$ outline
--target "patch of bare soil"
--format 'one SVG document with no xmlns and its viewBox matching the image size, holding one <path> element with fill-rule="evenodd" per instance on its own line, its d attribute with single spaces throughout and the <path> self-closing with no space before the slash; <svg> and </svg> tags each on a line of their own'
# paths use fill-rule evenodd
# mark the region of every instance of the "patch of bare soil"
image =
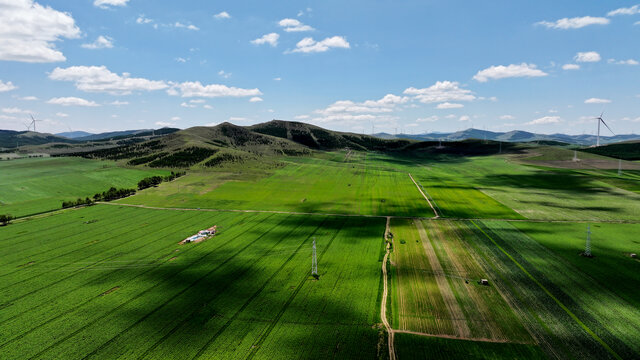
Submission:
<svg viewBox="0 0 640 360">
<path fill-rule="evenodd" d="M 99 295 L 101 296 L 105 296 L 113 292 L 117 291 L 120 287 L 121 286 L 116 286 L 106 291 Z"/>
</svg>

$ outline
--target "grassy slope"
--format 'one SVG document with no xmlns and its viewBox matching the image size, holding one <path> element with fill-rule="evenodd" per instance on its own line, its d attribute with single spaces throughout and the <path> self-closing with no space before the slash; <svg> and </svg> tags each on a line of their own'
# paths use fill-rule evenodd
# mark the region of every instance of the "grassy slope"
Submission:
<svg viewBox="0 0 640 360">
<path fill-rule="evenodd" d="M 112 186 L 135 188 L 138 181 L 147 176 L 168 174 L 163 170 L 131 169 L 119 168 L 114 162 L 89 160 L 78 158 L 35 158 L 33 159 L 23 159 L 0 162 L 0 213 L 9 213 L 15 216 L 25 215 L 60 208 L 62 200 L 74 200 L 79 197 L 92 197 L 95 193 L 107 190 Z"/>
<path fill-rule="evenodd" d="M 319 346 L 337 357 L 375 357 L 379 333 L 372 325 L 379 323 L 377 298 L 380 290 L 379 261 L 384 220 L 371 220 L 258 214 L 160 211 L 99 205 L 18 223 L 0 229 L 0 239 L 8 255 L 0 259 L 0 277 L 4 279 L 0 291 L 0 332 L 9 335 L 0 340 L 0 351 L 7 357 L 28 357 L 36 355 L 52 358 L 76 358 L 91 356 L 106 358 L 146 356 L 156 358 L 193 356 L 206 358 L 215 355 L 227 358 L 245 357 L 255 351 L 256 358 L 274 357 L 274 348 L 283 353 L 311 352 Z M 179 246 L 178 241 L 200 229 L 213 224 L 219 225 L 220 234 L 200 244 Z M 314 236 L 318 244 L 320 280 L 316 282 L 309 277 L 310 245 Z M 352 253 L 361 254 L 357 259 L 345 260 Z"/>
<path fill-rule="evenodd" d="M 406 173 L 381 169 L 376 162 L 371 162 L 362 158 L 346 162 L 329 161 L 315 158 L 297 158 L 285 168 L 277 170 L 271 175 L 255 181 L 224 181 L 218 176 L 197 175 L 198 181 L 188 176 L 172 184 L 145 191 L 135 196 L 123 200 L 120 202 L 159 206 L 193 207 L 227 209 L 244 209 L 377 215 L 418 216 L 434 216 L 427 202 L 423 199 Z M 196 193 L 178 192 L 178 185 L 193 187 Z"/>
</svg>

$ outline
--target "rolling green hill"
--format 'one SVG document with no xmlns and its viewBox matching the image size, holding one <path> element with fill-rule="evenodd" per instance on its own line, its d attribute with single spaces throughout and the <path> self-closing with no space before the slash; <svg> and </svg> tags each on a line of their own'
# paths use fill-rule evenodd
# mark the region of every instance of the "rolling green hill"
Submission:
<svg viewBox="0 0 640 360">
<path fill-rule="evenodd" d="M 583 151 L 595 154 L 626 160 L 640 160 L 640 141 L 634 141 L 632 142 L 628 142 L 606 145 L 598 147 L 589 148 L 583 149 Z"/>
</svg>

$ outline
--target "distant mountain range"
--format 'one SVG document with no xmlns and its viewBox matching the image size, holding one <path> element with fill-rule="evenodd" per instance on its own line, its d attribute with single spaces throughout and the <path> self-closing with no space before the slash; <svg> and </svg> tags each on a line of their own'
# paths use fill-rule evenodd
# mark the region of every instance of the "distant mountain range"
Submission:
<svg viewBox="0 0 640 360">
<path fill-rule="evenodd" d="M 491 140 L 496 141 L 513 142 L 553 141 L 577 145 L 588 146 L 596 144 L 596 136 L 587 134 L 579 135 L 553 134 L 549 135 L 543 134 L 538 134 L 525 131 L 516 130 L 507 132 L 494 132 L 470 128 L 462 131 L 447 133 L 433 133 L 412 135 L 408 134 L 402 134 L 394 135 L 386 133 L 378 133 L 374 135 L 384 139 L 411 139 L 421 141 L 435 141 L 439 140 L 448 141 L 457 141 L 469 139 Z M 625 141 L 640 140 L 640 135 L 630 134 L 626 135 L 606 136 L 600 136 L 600 144 L 607 144 Z"/>
</svg>

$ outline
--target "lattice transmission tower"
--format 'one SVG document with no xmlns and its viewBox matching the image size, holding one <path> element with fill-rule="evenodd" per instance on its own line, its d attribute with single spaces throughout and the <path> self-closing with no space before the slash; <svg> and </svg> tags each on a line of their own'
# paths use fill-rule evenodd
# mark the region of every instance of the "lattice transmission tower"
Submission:
<svg viewBox="0 0 640 360">
<path fill-rule="evenodd" d="M 311 273 L 316 279 L 318 278 L 317 263 L 316 244 L 315 237 L 313 241 L 312 254 L 312 264 Z"/>
<path fill-rule="evenodd" d="M 591 248 L 591 237 L 590 224 L 587 229 L 587 237 L 585 247 L 584 256 L 588 257 L 592 257 Z"/>
</svg>

